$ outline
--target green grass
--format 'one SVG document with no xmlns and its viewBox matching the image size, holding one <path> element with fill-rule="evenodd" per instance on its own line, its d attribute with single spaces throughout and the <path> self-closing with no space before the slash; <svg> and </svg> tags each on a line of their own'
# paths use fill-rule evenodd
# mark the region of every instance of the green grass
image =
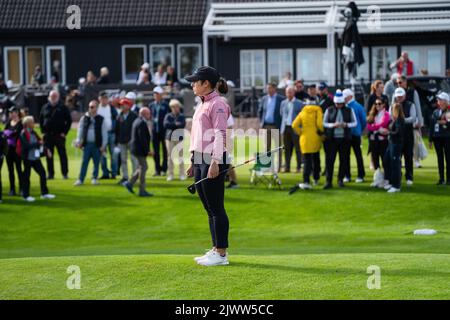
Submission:
<svg viewBox="0 0 450 320">
<path fill-rule="evenodd" d="M 24 203 L 20 198 L 4 196 L 4 203 L 0 205 L 0 299 L 303 299 L 450 299 L 450 217 L 449 213 L 450 187 L 436 187 L 437 174 L 435 154 L 431 152 L 422 169 L 415 170 L 415 184 L 411 187 L 404 186 L 400 194 L 390 194 L 369 187 L 370 181 L 358 185 L 351 183 L 346 188 L 324 191 L 320 188 L 287 196 L 287 189 L 300 179 L 299 174 L 281 174 L 284 190 L 268 190 L 261 186 L 253 187 L 248 184 L 250 166 L 239 168 L 240 189 L 226 191 L 226 207 L 230 220 L 230 265 L 219 269 L 198 267 L 192 259 L 210 245 L 207 219 L 198 197 L 190 195 L 186 189 L 187 182 L 166 182 L 163 177 L 154 178 L 148 173 L 149 190 L 155 194 L 154 198 L 142 199 L 131 195 L 113 181 L 103 181 L 100 186 L 87 185 L 77 188 L 72 186 L 79 169 L 79 157 L 70 146 L 72 180 L 62 180 L 58 171 L 56 180 L 49 182 L 50 191 L 58 196 L 54 201 L 38 201 L 33 204 Z M 71 264 L 81 267 L 81 290 L 66 289 L 67 269 Z M 381 270 L 381 290 L 369 290 L 366 285 L 369 265 L 378 265 Z M 412 231 L 419 228 L 435 228 L 439 233 L 434 236 L 413 236 Z M 31 194 L 39 195 L 37 179 L 33 173 Z M 2 171 L 4 190 L 9 190 L 5 166 Z M 149 158 L 149 165 L 153 170 L 153 160 Z M 372 173 L 367 169 L 369 181 Z"/>
</svg>

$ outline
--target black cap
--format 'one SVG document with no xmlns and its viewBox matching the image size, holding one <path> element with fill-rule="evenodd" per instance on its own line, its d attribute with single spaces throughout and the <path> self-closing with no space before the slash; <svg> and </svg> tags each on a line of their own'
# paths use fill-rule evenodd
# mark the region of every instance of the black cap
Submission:
<svg viewBox="0 0 450 320">
<path fill-rule="evenodd" d="M 216 69 L 208 66 L 202 66 L 197 69 L 193 74 L 185 77 L 185 80 L 189 82 L 195 82 L 201 80 L 207 80 L 211 82 L 212 84 L 216 84 L 219 80 L 220 79 L 220 75 Z"/>
<path fill-rule="evenodd" d="M 99 97 L 108 97 L 108 93 L 106 91 L 102 91 L 99 93 Z"/>
<path fill-rule="evenodd" d="M 13 112 L 19 112 L 20 110 L 17 106 L 13 106 L 8 109 L 8 110 L 10 113 Z"/>
</svg>

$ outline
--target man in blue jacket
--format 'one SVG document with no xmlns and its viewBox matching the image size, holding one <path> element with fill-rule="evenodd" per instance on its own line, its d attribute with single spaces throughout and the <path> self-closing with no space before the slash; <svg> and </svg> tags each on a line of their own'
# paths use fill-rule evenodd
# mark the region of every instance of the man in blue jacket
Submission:
<svg viewBox="0 0 450 320">
<path fill-rule="evenodd" d="M 285 168 L 284 172 L 290 172 L 290 164 L 293 151 L 295 147 L 297 162 L 297 172 L 300 172 L 301 168 L 301 159 L 302 157 L 300 148 L 299 137 L 295 132 L 292 127 L 292 122 L 297 116 L 300 112 L 304 105 L 300 100 L 296 99 L 295 94 L 295 87 L 286 87 L 286 99 L 281 102 L 281 110 L 280 110 L 282 119 L 281 124 L 280 132 L 283 137 L 283 141 L 285 149 Z"/>
<path fill-rule="evenodd" d="M 258 114 L 260 121 L 261 128 L 267 129 L 266 144 L 267 151 L 271 149 L 272 130 L 278 130 L 278 135 L 274 137 L 273 136 L 274 140 L 280 142 L 280 136 L 279 132 L 281 125 L 281 103 L 285 98 L 277 93 L 277 85 L 273 83 L 269 83 L 266 87 L 267 91 L 267 95 L 263 96 L 259 105 Z M 281 159 L 281 152 L 279 152 L 279 167 L 281 167 L 282 160 Z"/>
<path fill-rule="evenodd" d="M 344 89 L 343 93 L 346 105 L 353 110 L 356 117 L 357 123 L 356 127 L 351 129 L 351 148 L 352 148 L 356 158 L 357 164 L 358 175 L 355 181 L 357 183 L 361 183 L 364 181 L 365 173 L 364 165 L 361 147 L 361 138 L 362 134 L 365 129 L 367 124 L 366 119 L 366 113 L 363 106 L 357 102 L 354 98 L 354 92 L 350 89 Z M 351 177 L 350 158 L 347 162 L 346 174 L 343 182 L 347 182 L 351 181 Z"/>
<path fill-rule="evenodd" d="M 153 89 L 154 102 L 150 104 L 151 115 L 153 120 L 152 145 L 153 144 L 155 167 L 155 172 L 154 176 L 166 175 L 167 167 L 167 150 L 165 142 L 165 136 L 164 119 L 166 115 L 169 111 L 169 107 L 167 103 L 162 99 L 163 89 L 158 86 Z M 162 162 L 161 164 L 160 148 L 162 148 L 163 155 L 162 156 Z"/>
</svg>

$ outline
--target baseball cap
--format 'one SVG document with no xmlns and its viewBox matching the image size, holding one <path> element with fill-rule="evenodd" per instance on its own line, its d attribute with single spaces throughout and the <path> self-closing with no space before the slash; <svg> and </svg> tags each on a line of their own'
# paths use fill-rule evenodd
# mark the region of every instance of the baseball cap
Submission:
<svg viewBox="0 0 450 320">
<path fill-rule="evenodd" d="M 437 99 L 444 100 L 448 102 L 450 101 L 449 95 L 445 92 L 440 92 L 436 97 Z"/>
<path fill-rule="evenodd" d="M 164 91 L 160 86 L 156 86 L 153 90 L 154 93 L 162 94 Z"/>
<path fill-rule="evenodd" d="M 405 90 L 403 88 L 399 87 L 398 89 L 397 87 L 394 93 L 394 97 L 396 97 L 405 96 L 406 94 Z"/>
<path fill-rule="evenodd" d="M 333 99 L 334 103 L 345 103 L 345 99 L 343 94 L 341 90 L 337 89 Z"/>
<path fill-rule="evenodd" d="M 216 84 L 219 80 L 220 79 L 220 75 L 216 69 L 208 66 L 202 66 L 195 70 L 195 72 L 191 75 L 185 77 L 185 80 L 189 82 L 195 82 L 201 80 L 207 80 L 211 82 L 212 84 Z"/>
<path fill-rule="evenodd" d="M 326 83 L 327 82 L 320 82 L 317 86 L 319 90 L 324 90 L 322 89 L 328 88 L 328 87 Z"/>
<path fill-rule="evenodd" d="M 133 92 L 128 92 L 125 97 L 126 98 L 132 100 L 136 100 L 136 94 Z"/>
<path fill-rule="evenodd" d="M 131 107 L 133 104 L 134 103 L 130 100 L 126 98 L 122 98 L 121 100 L 120 98 L 119 104 L 122 105 L 127 105 Z"/>
<path fill-rule="evenodd" d="M 348 88 L 346 89 L 344 89 L 342 93 L 343 93 L 344 98 L 346 98 L 350 96 L 354 97 L 354 94 L 352 90 Z"/>
</svg>

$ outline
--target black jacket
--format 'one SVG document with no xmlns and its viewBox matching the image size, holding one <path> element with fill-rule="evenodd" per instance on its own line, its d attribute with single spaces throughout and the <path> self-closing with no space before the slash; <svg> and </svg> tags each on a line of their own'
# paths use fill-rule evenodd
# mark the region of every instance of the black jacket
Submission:
<svg viewBox="0 0 450 320">
<path fill-rule="evenodd" d="M 398 120 L 392 121 L 389 125 L 389 142 L 393 144 L 403 144 L 405 132 L 405 124 L 404 119 L 400 118 L 396 119 Z"/>
<path fill-rule="evenodd" d="M 130 111 L 129 111 L 126 120 L 122 113 L 118 116 L 116 125 L 115 129 L 116 135 L 116 143 L 126 144 L 130 142 L 131 139 L 132 127 L 134 120 L 136 120 L 137 116 L 134 112 Z"/>
<path fill-rule="evenodd" d="M 59 134 L 64 133 L 66 136 L 71 127 L 72 121 L 71 115 L 69 109 L 65 106 L 59 102 L 55 107 L 48 103 L 42 107 L 40 115 L 40 126 L 42 134 Z"/>
<path fill-rule="evenodd" d="M 147 156 L 150 150 L 150 143 L 151 137 L 149 129 L 146 121 L 141 117 L 139 117 L 133 122 L 132 129 L 130 145 L 130 151 L 132 155 L 139 156 Z"/>
<path fill-rule="evenodd" d="M 327 115 L 328 119 L 323 119 L 327 122 L 334 123 L 336 120 L 338 113 L 338 109 L 333 105 L 326 110 L 328 110 Z M 343 121 L 346 123 L 351 123 L 352 121 L 352 109 L 348 107 L 344 107 L 340 110 L 342 111 Z M 334 137 L 335 128 L 325 128 L 325 135 L 327 139 L 335 138 Z M 351 140 L 351 128 L 345 127 L 344 130 L 344 138 L 349 140 L 350 138 Z"/>
<path fill-rule="evenodd" d="M 431 117 L 430 125 L 429 130 L 429 140 L 432 141 L 434 137 L 435 138 L 443 138 L 450 139 L 450 118 L 449 120 L 443 112 L 441 115 L 441 111 L 440 109 L 436 109 L 433 113 Z M 445 120 L 443 119 L 447 120 L 446 124 L 442 125 L 437 123 L 440 120 Z M 447 111 L 447 113 L 450 112 L 450 111 Z"/>
<path fill-rule="evenodd" d="M 172 134 L 173 131 L 177 129 L 181 129 L 185 128 L 186 123 L 185 121 L 185 117 L 181 112 L 177 115 L 170 113 L 166 114 L 166 115 L 164 119 L 165 139 L 167 140 L 171 140 Z M 183 140 L 183 139 L 182 135 L 179 140 L 179 141 Z"/>
</svg>

